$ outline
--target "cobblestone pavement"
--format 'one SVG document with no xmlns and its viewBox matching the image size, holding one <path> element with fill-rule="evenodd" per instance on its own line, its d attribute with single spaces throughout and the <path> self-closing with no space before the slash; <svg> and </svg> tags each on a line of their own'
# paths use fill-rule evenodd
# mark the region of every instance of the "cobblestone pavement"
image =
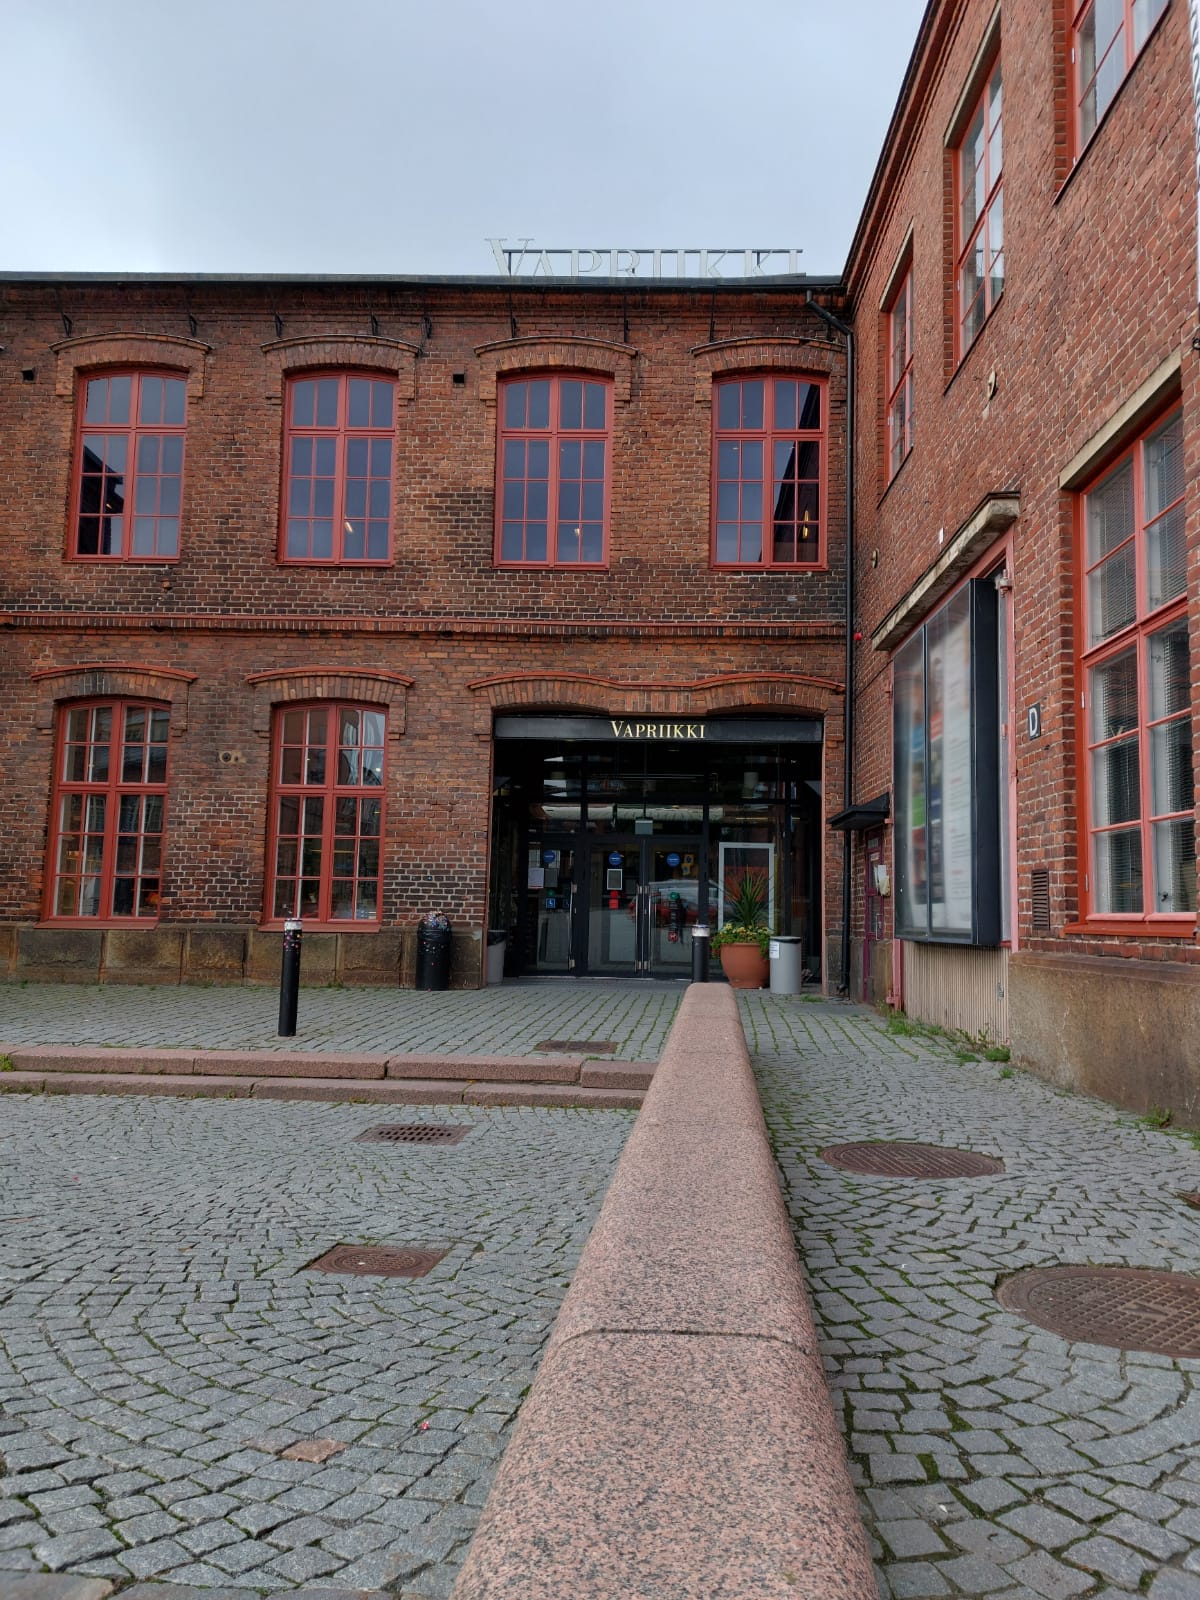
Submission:
<svg viewBox="0 0 1200 1600">
<path fill-rule="evenodd" d="M 1087 1262 L 1200 1271 L 1200 1216 L 1177 1200 L 1177 1191 L 1200 1189 L 1200 1155 L 1187 1142 L 1090 1099 L 1066 1095 L 996 1062 L 960 1063 L 944 1040 L 889 1034 L 882 1019 L 862 1006 L 744 996 L 743 1013 L 851 1459 L 885 1597 L 998 1596 L 1018 1600 L 1149 1594 L 1152 1600 L 1199 1600 L 1200 1584 L 1200 1364 L 1064 1341 L 1001 1309 L 992 1294 L 998 1278 L 1029 1265 Z M 1002 1176 L 930 1182 L 854 1176 L 822 1162 L 817 1152 L 830 1143 L 903 1139 L 969 1148 L 1004 1159 Z"/>
<path fill-rule="evenodd" d="M 681 983 L 509 983 L 476 991 L 421 992 L 404 989 L 301 989 L 295 1039 L 278 1038 L 279 993 L 264 987 L 0 984 L 0 1044 L 58 1044 L 298 1051 L 476 1053 L 527 1054 L 544 1039 L 596 1039 L 616 1042 L 618 1059 L 657 1060 L 684 987 Z"/>
<path fill-rule="evenodd" d="M 514 1418 L 633 1118 L 633 1112 L 366 1106 L 9 1095 L 0 1112 L 0 1580 L 45 1569 L 122 1580 L 161 1577 L 210 1589 L 269 1595 L 303 1586 L 369 1590 L 434 1600 L 447 1596 Z M 446 1246 L 447 1256 L 423 1278 L 339 1277 L 304 1269 L 336 1242 Z M 356 1133 L 381 1121 L 469 1122 L 472 1132 L 456 1147 L 354 1143 Z M 323 1462 L 285 1458 L 287 1447 L 318 1438 L 344 1445 Z M 424 996 L 425 1016 L 449 1015 L 470 996 Z M 230 991 L 212 991 L 205 1027 L 229 1005 Z M 514 991 L 513 1038 L 521 1031 L 522 996 Z M 373 1009 L 362 995 L 335 996 L 351 1008 Z"/>
</svg>

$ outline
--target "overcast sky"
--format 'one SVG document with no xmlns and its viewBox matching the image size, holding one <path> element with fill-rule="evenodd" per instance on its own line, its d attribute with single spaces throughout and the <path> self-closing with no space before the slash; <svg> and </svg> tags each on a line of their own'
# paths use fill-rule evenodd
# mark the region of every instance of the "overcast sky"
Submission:
<svg viewBox="0 0 1200 1600">
<path fill-rule="evenodd" d="M 491 0 L 43 0 L 5 0 L 3 25 L 4 93 L 0 100 L 0 270 L 494 273 L 488 237 L 533 238 L 540 247 L 799 247 L 801 270 L 816 274 L 840 271 L 917 31 L 923 0 Z"/>
</svg>

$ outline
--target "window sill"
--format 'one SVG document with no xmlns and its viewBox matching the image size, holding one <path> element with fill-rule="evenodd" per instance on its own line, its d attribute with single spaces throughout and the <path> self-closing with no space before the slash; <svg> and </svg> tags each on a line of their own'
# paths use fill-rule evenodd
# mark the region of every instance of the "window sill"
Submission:
<svg viewBox="0 0 1200 1600">
<path fill-rule="evenodd" d="M 596 563 L 572 562 L 517 562 L 494 559 L 493 570 L 500 573 L 507 572 L 607 572 L 611 569 L 608 560 Z"/>
<path fill-rule="evenodd" d="M 98 931 L 127 930 L 145 931 L 157 928 L 161 924 L 158 917 L 101 918 L 97 917 L 42 917 L 33 925 L 40 930 L 94 930 Z"/>
<path fill-rule="evenodd" d="M 767 575 L 794 575 L 798 573 L 824 572 L 829 570 L 828 563 L 823 561 L 788 564 L 772 564 L 756 563 L 750 564 L 712 562 L 709 569 L 715 573 L 730 574 L 760 573 Z"/>
<path fill-rule="evenodd" d="M 995 318 L 1004 305 L 1006 297 L 1002 290 L 1000 297 L 996 300 L 972 342 L 958 357 L 957 365 L 944 386 L 943 396 L 947 395 L 959 376 L 963 372 L 975 351 L 979 349 L 986 333 Z"/>
<path fill-rule="evenodd" d="M 320 570 L 339 569 L 380 569 L 390 567 L 392 563 L 392 557 L 368 560 L 350 560 L 291 558 L 280 555 L 277 559 L 277 565 L 291 569 L 298 568 L 311 568 Z"/>
<path fill-rule="evenodd" d="M 178 564 L 181 558 L 179 555 L 169 556 L 158 555 L 148 556 L 110 556 L 83 554 L 68 551 L 65 558 L 68 563 L 86 565 L 123 567 L 128 566 L 155 569 Z"/>
<path fill-rule="evenodd" d="M 1061 931 L 1064 936 L 1088 936 L 1121 937 L 1133 941 L 1144 939 L 1180 939 L 1194 937 L 1199 926 L 1195 915 L 1184 914 L 1175 916 L 1150 919 L 1143 918 L 1097 917 L 1064 925 Z"/>
<path fill-rule="evenodd" d="M 378 920 L 374 921 L 347 919 L 336 921 L 318 922 L 301 919 L 304 933 L 329 933 L 352 932 L 371 934 L 382 931 L 382 922 Z M 284 919 L 272 919 L 260 922 L 258 931 L 283 933 L 285 929 Z"/>
</svg>

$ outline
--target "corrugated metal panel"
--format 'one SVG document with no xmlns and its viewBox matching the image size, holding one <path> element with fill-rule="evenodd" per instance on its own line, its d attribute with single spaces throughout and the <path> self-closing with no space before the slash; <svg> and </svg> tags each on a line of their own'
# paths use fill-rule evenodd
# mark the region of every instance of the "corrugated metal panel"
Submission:
<svg viewBox="0 0 1200 1600">
<path fill-rule="evenodd" d="M 977 948 L 905 942 L 903 946 L 903 999 L 905 1012 L 914 1019 L 1004 1044 L 1009 1042 L 1008 970 L 1009 954 L 1008 948 Z"/>
</svg>

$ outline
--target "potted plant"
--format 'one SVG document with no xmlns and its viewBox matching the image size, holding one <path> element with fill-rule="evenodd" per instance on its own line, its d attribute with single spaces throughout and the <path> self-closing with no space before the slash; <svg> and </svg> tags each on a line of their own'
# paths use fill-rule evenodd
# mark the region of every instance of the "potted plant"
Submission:
<svg viewBox="0 0 1200 1600">
<path fill-rule="evenodd" d="M 766 986 L 769 974 L 768 954 L 770 930 L 763 918 L 767 895 L 766 875 L 764 869 L 747 869 L 726 884 L 727 921 L 714 933 L 711 947 L 720 954 L 721 965 L 727 979 L 733 988 L 761 988 Z"/>
</svg>

